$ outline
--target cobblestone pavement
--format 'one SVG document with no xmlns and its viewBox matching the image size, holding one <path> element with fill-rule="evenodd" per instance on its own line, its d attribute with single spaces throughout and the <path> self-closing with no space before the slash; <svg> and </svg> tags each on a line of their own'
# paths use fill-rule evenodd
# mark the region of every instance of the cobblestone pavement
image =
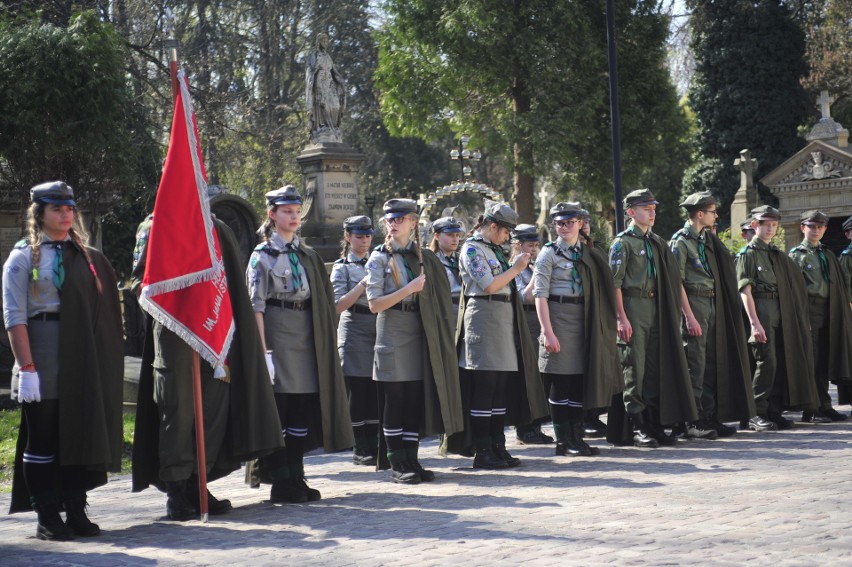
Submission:
<svg viewBox="0 0 852 567">
<path fill-rule="evenodd" d="M 651 450 L 611 447 L 596 439 L 602 455 L 588 458 L 554 457 L 553 446 L 519 446 L 509 430 L 510 451 L 523 459 L 523 466 L 510 472 L 474 472 L 469 459 L 439 457 L 435 440 L 424 441 L 421 461 L 439 475 L 434 483 L 408 487 L 389 483 L 385 474 L 352 465 L 348 453 L 309 456 L 305 461 L 309 483 L 323 492 L 321 502 L 298 505 L 273 505 L 267 502 L 268 488 L 252 489 L 243 484 L 240 472 L 209 485 L 216 496 L 230 498 L 236 509 L 203 525 L 200 521 L 181 523 L 165 521 L 165 496 L 153 489 L 132 495 L 129 476 L 115 477 L 108 485 L 90 493 L 90 515 L 104 530 L 100 537 L 70 542 L 43 542 L 35 539 L 35 514 L 0 515 L 0 565 L 327 565 L 541 565 L 570 564 L 671 565 L 688 564 L 833 565 L 852 564 L 852 510 L 848 493 L 852 483 L 852 421 L 822 425 L 798 424 L 791 431 L 763 433 L 742 432 L 720 441 L 680 441 L 676 447 Z M 9 494 L 0 496 L 0 510 L 8 510 Z"/>
</svg>

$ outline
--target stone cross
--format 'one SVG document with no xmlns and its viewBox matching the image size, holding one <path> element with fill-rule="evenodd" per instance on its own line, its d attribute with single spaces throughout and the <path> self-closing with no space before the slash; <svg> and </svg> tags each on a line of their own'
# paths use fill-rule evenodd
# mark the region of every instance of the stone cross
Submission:
<svg viewBox="0 0 852 567">
<path fill-rule="evenodd" d="M 550 196 L 546 186 L 546 184 L 542 184 L 539 194 L 540 202 L 541 206 L 541 210 L 548 214 L 549 210 L 549 206 Z"/>
<path fill-rule="evenodd" d="M 831 120 L 830 107 L 835 102 L 836 98 L 829 95 L 828 91 L 822 90 L 816 102 L 820 109 L 821 113 L 821 120 Z"/>
<path fill-rule="evenodd" d="M 735 160 L 734 165 L 741 173 L 741 179 L 740 190 L 751 191 L 754 187 L 753 176 L 757 169 L 759 161 L 751 157 L 750 150 L 745 149 L 740 152 L 740 157 Z"/>
</svg>

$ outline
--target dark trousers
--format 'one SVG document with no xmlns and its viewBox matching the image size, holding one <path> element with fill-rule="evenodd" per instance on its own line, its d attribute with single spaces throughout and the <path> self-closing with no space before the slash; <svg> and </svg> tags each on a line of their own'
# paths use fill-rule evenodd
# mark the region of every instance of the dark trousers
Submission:
<svg viewBox="0 0 852 567">
<path fill-rule="evenodd" d="M 821 409 L 830 409 L 832 405 L 829 389 L 828 364 L 830 339 L 829 338 L 829 301 L 818 301 L 812 298 L 809 301 L 809 319 L 814 361 L 814 375 Z"/>
</svg>

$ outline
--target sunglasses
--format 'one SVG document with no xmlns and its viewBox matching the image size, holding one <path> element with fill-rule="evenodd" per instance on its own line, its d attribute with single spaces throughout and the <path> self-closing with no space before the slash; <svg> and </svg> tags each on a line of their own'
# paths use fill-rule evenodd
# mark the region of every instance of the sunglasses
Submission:
<svg viewBox="0 0 852 567">
<path fill-rule="evenodd" d="M 583 220 L 573 219 L 575 220 L 563 220 L 555 221 L 554 223 L 557 227 L 562 228 L 566 228 L 571 226 L 575 224 L 579 224 L 583 223 Z"/>
</svg>

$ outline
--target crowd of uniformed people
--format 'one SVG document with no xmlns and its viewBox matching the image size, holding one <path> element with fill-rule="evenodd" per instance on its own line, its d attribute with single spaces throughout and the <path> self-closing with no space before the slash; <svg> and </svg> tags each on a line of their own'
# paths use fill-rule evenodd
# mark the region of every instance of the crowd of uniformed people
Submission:
<svg viewBox="0 0 852 567">
<path fill-rule="evenodd" d="M 392 482 L 407 484 L 435 481 L 436 475 L 421 464 L 420 439 L 440 435 L 440 453 L 471 456 L 473 469 L 502 470 L 523 465 L 506 447 L 506 426 L 513 425 L 521 444 L 555 444 L 555 456 L 593 457 L 602 451 L 585 439 L 604 436 L 612 444 L 651 448 L 674 445 L 681 439 L 713 440 L 742 430 L 769 431 L 793 427 L 785 411 L 802 411 L 802 422 L 827 423 L 848 418 L 833 408 L 828 384 L 836 382 L 840 405 L 852 400 L 852 244 L 837 258 L 821 244 L 829 218 L 818 210 L 801 216 L 802 243 L 785 254 L 772 243 L 782 216 L 776 208 L 760 205 L 740 228 L 747 243 L 734 258 L 715 234 L 718 204 L 710 193 L 695 193 L 682 201 L 688 220 L 668 241 L 653 232 L 658 202 L 649 190 L 632 191 L 623 202 L 630 222 L 606 251 L 590 236 L 591 215 L 577 203 L 559 202 L 548 211 L 555 239 L 542 245 L 541 227 L 518 223 L 518 214 L 508 205 L 489 201 L 470 232 L 452 215 L 435 220 L 424 236 L 415 200 L 391 199 L 383 205 L 384 242 L 375 243 L 372 219 L 358 215 L 345 220 L 341 254 L 328 274 L 319 255 L 299 239 L 302 198 L 293 186 L 266 194 L 267 215 L 259 232 L 261 240 L 243 273 L 233 233 L 216 220 L 237 330 L 224 373 L 201 362 L 207 477 L 213 481 L 246 465 L 246 483 L 270 483 L 269 501 L 299 503 L 322 498 L 307 482 L 303 455 L 320 446 L 327 451 L 352 450 L 352 463 L 387 471 Z M 62 540 L 97 535 L 101 529 L 86 516 L 87 494 L 119 466 L 121 450 L 121 329 L 114 273 L 103 255 L 86 246 L 71 187 L 59 181 L 33 187 L 29 237 L 17 244 L 3 268 L 4 318 L 16 360 L 12 393 L 23 406 L 11 511 L 36 510 L 38 538 Z M 153 485 L 167 494 L 166 516 L 181 521 L 199 517 L 190 378 L 192 351 L 178 336 L 154 321 L 148 328 L 140 384 L 133 458 L 133 491 Z M 138 291 L 144 272 L 151 216 L 138 228 L 132 285 Z M 209 513 L 225 514 L 232 505 L 207 493 Z M 540 430 L 544 422 L 552 422 L 555 439 Z M 852 241 L 852 216 L 842 226 Z"/>
</svg>

